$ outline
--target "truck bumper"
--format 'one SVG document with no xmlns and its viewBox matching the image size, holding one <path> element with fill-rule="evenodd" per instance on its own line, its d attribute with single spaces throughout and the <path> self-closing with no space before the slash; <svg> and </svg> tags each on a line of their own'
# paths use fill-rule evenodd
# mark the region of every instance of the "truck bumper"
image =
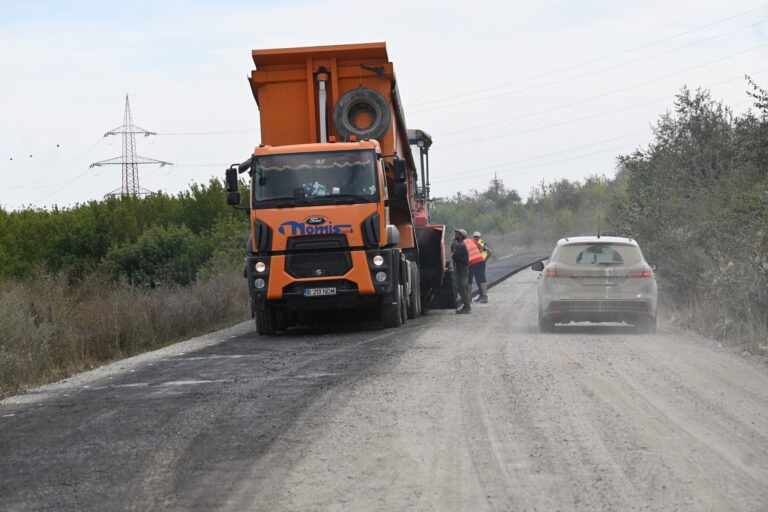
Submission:
<svg viewBox="0 0 768 512">
<path fill-rule="evenodd" d="M 361 293 L 359 284 L 345 276 L 321 280 L 315 279 L 308 280 L 291 278 L 286 280 L 286 274 L 282 268 L 272 268 L 273 264 L 280 267 L 285 257 L 274 258 L 269 256 L 254 255 L 246 257 L 246 272 L 253 311 L 263 311 L 268 306 L 279 310 L 304 311 L 349 308 L 373 306 L 381 302 L 381 297 L 392 295 L 393 282 L 399 282 L 400 265 L 393 249 L 368 249 L 359 253 L 364 253 L 366 265 L 365 276 L 371 280 L 373 293 Z M 307 297 L 304 293 L 304 289 L 332 287 L 336 289 L 336 295 Z M 270 276 L 280 272 L 282 282 L 286 282 L 276 295 L 274 292 L 275 282 L 270 283 Z M 260 261 L 264 262 L 269 270 L 261 275 L 255 271 L 255 264 Z M 376 254 L 384 257 L 384 265 L 374 266 L 371 261 Z M 384 272 L 388 278 L 380 283 L 375 277 L 378 272 Z M 257 286 L 257 279 L 265 280 L 262 287 Z M 369 283 L 366 288 L 372 288 Z"/>
</svg>

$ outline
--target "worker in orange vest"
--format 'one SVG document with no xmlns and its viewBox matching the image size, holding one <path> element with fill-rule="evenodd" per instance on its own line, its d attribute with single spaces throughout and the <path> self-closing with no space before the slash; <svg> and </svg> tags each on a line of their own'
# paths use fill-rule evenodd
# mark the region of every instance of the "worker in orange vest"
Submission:
<svg viewBox="0 0 768 512">
<path fill-rule="evenodd" d="M 482 235 L 479 231 L 475 231 L 472 236 L 473 240 L 477 245 L 481 252 L 483 261 L 474 265 L 470 264 L 468 276 L 468 280 L 470 288 L 470 296 L 473 277 L 477 284 L 479 292 L 479 297 L 474 301 L 482 303 L 488 303 L 488 286 L 486 276 L 486 263 L 492 254 L 490 246 L 482 239 Z"/>
<path fill-rule="evenodd" d="M 484 270 L 485 264 L 485 260 L 483 256 L 481 247 L 474 239 L 465 239 L 464 242 L 467 248 L 468 256 L 468 293 L 471 298 L 471 290 L 473 278 L 478 284 L 481 298 L 485 297 L 481 287 L 481 283 L 485 282 L 485 274 Z M 487 302 L 487 297 L 486 299 L 482 302 Z"/>
</svg>

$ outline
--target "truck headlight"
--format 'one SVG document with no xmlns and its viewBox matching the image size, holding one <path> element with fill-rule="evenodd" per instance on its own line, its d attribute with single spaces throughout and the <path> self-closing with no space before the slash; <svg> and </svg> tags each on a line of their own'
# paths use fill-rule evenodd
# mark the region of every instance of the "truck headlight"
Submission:
<svg viewBox="0 0 768 512">
<path fill-rule="evenodd" d="M 266 264 L 262 261 L 257 261 L 259 262 L 256 262 L 254 267 L 256 271 L 256 272 L 261 273 L 265 272 L 266 268 Z"/>
<path fill-rule="evenodd" d="M 372 261 L 375 266 L 380 266 L 384 264 L 384 260 L 383 256 L 377 254 L 373 257 Z"/>
<path fill-rule="evenodd" d="M 387 275 L 385 272 L 381 271 L 375 274 L 375 278 L 377 282 L 382 283 L 387 280 Z"/>
<path fill-rule="evenodd" d="M 266 283 L 266 281 L 265 280 L 261 278 L 257 278 L 256 280 L 255 278 L 254 284 L 256 288 L 261 289 L 265 287 Z"/>
</svg>

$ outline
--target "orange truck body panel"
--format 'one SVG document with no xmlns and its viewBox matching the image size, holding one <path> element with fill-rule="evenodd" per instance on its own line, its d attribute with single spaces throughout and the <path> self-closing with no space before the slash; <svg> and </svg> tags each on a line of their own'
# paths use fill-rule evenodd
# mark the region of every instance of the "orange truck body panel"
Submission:
<svg viewBox="0 0 768 512">
<path fill-rule="evenodd" d="M 329 103 L 332 107 L 346 91 L 358 87 L 372 88 L 388 98 L 390 82 L 394 79 L 392 65 L 388 61 L 385 43 L 363 44 L 265 50 L 253 50 L 252 55 L 256 68 L 251 75 L 251 87 L 260 111 L 262 144 L 276 146 L 313 143 L 319 142 L 319 117 L 315 74 L 319 68 L 327 68 L 329 76 L 328 93 Z M 385 79 L 381 79 L 373 73 L 360 68 L 360 64 L 372 66 L 385 66 Z M 388 149 L 394 149 L 394 136 L 391 131 L 386 141 L 379 141 L 386 154 Z M 330 126 L 330 135 L 339 136 L 334 127 Z"/>
</svg>

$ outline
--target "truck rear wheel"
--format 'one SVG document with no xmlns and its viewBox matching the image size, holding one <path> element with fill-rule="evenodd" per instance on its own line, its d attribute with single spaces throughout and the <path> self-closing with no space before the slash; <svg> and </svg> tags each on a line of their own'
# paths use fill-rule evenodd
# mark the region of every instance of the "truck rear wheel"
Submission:
<svg viewBox="0 0 768 512">
<path fill-rule="evenodd" d="M 405 293 L 406 289 L 404 285 L 400 285 L 400 309 L 401 325 L 405 323 L 407 318 L 407 297 Z"/>
<path fill-rule="evenodd" d="M 409 276 L 410 274 L 410 292 L 407 305 L 407 319 L 416 319 L 419 315 L 419 305 L 420 301 L 419 292 L 419 285 L 420 281 L 419 276 L 419 271 L 417 266 L 414 262 L 409 262 L 410 271 Z"/>
<path fill-rule="evenodd" d="M 418 311 L 417 315 L 421 317 L 423 313 L 422 294 L 421 292 L 420 279 L 417 283 L 417 288 L 416 286 L 417 294 L 417 305 Z"/>
</svg>

